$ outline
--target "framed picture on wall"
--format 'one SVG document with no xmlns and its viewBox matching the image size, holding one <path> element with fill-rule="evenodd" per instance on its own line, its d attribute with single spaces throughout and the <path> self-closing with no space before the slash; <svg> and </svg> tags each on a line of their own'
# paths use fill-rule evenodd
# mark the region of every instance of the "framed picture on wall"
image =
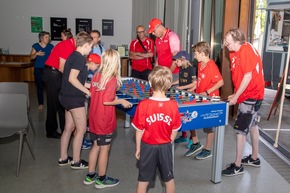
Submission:
<svg viewBox="0 0 290 193">
<path fill-rule="evenodd" d="M 42 31 L 43 31 L 43 26 L 42 17 L 37 17 L 31 16 L 31 32 L 34 33 L 38 33 Z"/>
<path fill-rule="evenodd" d="M 62 30 L 67 29 L 67 18 L 58 18 L 52 17 L 50 18 L 51 32 L 51 40 L 60 41 L 61 41 L 61 34 Z"/>
<path fill-rule="evenodd" d="M 76 18 L 76 34 L 82 31 L 88 32 L 89 33 L 92 29 L 92 19 L 86 19 Z"/>
<path fill-rule="evenodd" d="M 125 55 L 125 47 L 123 46 L 118 46 L 117 49 L 118 52 L 121 57 L 124 57 Z"/>
<path fill-rule="evenodd" d="M 107 19 L 103 19 L 102 22 L 102 35 L 107 36 L 113 36 L 114 34 L 114 20 Z"/>
</svg>

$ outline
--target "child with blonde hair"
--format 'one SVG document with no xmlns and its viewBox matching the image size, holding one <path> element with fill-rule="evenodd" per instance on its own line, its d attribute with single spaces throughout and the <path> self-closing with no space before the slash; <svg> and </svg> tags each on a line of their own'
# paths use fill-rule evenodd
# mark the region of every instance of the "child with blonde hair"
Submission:
<svg viewBox="0 0 290 193">
<path fill-rule="evenodd" d="M 172 83 L 172 74 L 168 67 L 161 66 L 155 66 L 149 75 L 148 79 L 154 95 L 148 99 L 142 100 L 137 107 L 132 123 L 132 125 L 136 130 L 136 151 L 135 156 L 139 162 L 139 173 L 138 178 L 137 193 L 146 193 L 149 182 L 154 180 L 157 168 L 159 169 L 160 175 L 163 182 L 165 182 L 166 189 L 166 193 L 171 193 L 175 192 L 175 188 L 173 166 L 172 143 L 176 136 L 177 132 L 182 125 L 177 102 L 166 97 L 166 92 L 170 87 Z"/>
<path fill-rule="evenodd" d="M 84 182 L 85 185 L 89 185 L 95 183 L 95 187 L 99 189 L 115 186 L 119 184 L 119 180 L 110 177 L 106 175 L 109 153 L 113 133 L 117 127 L 116 118 L 115 105 L 121 104 L 125 108 L 133 107 L 131 103 L 124 99 L 118 99 L 116 96 L 116 91 L 122 84 L 120 73 L 120 56 L 118 52 L 112 49 L 110 49 L 103 52 L 101 60 L 101 65 L 97 72 L 93 76 L 90 89 L 91 93 L 89 116 L 89 129 L 91 133 L 91 140 L 93 140 L 93 146 L 90 151 L 89 156 L 89 170 Z M 98 164 L 98 173 L 95 172 L 96 168 Z"/>
<path fill-rule="evenodd" d="M 190 62 L 190 55 L 185 51 L 179 51 L 173 58 L 174 61 L 175 59 L 175 63 L 178 68 L 179 66 L 179 79 L 171 84 L 174 85 L 179 85 L 175 87 L 178 89 L 179 89 L 191 91 L 194 91 L 196 86 L 196 66 L 192 65 Z M 187 132 L 185 131 L 183 131 L 181 136 L 173 141 L 176 143 L 177 143 L 188 142 L 187 146 L 188 150 L 189 149 L 192 143 L 192 141 L 190 138 L 189 142 L 187 138 Z"/>
</svg>

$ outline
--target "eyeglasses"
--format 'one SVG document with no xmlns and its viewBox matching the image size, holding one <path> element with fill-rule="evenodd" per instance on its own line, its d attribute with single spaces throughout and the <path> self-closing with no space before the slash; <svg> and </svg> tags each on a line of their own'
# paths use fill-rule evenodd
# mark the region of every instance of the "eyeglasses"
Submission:
<svg viewBox="0 0 290 193">
<path fill-rule="evenodd" d="M 224 41 L 224 46 L 228 47 L 230 45 L 234 43 L 235 42 L 230 42 Z"/>
<path fill-rule="evenodd" d="M 157 25 L 154 30 L 153 33 L 156 33 L 157 28 L 161 25 Z"/>
<path fill-rule="evenodd" d="M 144 30 L 142 31 L 138 31 L 135 33 L 140 34 L 145 32 L 145 30 Z"/>
</svg>

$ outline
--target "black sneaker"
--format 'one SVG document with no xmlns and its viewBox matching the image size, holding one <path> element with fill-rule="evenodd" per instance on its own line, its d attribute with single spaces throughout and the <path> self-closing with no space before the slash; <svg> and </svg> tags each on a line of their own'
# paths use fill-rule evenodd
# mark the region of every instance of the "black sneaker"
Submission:
<svg viewBox="0 0 290 193">
<path fill-rule="evenodd" d="M 244 165 L 256 167 L 260 167 L 261 165 L 260 159 L 258 157 L 256 160 L 252 159 L 251 154 L 248 156 L 243 157 L 243 159 L 241 161 L 242 164 Z"/>
<path fill-rule="evenodd" d="M 237 175 L 242 174 L 244 173 L 244 169 L 242 163 L 240 167 L 236 166 L 235 163 L 232 163 L 226 166 L 228 167 L 222 171 L 222 175 L 227 176 L 233 176 Z"/>
<path fill-rule="evenodd" d="M 68 158 L 64 160 L 60 159 L 62 158 L 59 159 L 58 164 L 60 166 L 65 166 L 71 164 L 71 163 L 73 159 L 72 157 L 68 156 Z"/>
<path fill-rule="evenodd" d="M 80 161 L 75 163 L 72 161 L 71 166 L 72 169 L 84 169 L 88 168 L 88 162 L 84 160 L 81 159 Z"/>
</svg>

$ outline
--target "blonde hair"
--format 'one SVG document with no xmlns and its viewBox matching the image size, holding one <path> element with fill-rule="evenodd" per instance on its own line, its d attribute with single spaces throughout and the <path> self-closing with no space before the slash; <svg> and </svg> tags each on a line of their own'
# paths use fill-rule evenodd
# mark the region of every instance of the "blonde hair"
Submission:
<svg viewBox="0 0 290 193">
<path fill-rule="evenodd" d="M 183 58 L 176 59 L 179 60 L 180 60 L 183 68 L 187 68 L 188 66 L 192 66 L 192 65 L 189 61 L 182 57 Z"/>
<path fill-rule="evenodd" d="M 83 32 L 79 32 L 76 36 L 76 38 L 75 42 L 76 40 L 76 45 L 77 47 L 82 46 L 87 43 L 91 44 L 93 40 L 93 39 L 87 32 L 81 31 Z"/>
<path fill-rule="evenodd" d="M 155 67 L 154 67 L 150 74 L 149 73 L 148 79 L 151 85 L 153 91 L 158 91 L 165 92 L 171 87 L 172 79 L 172 73 L 169 69 L 169 68 L 162 66 L 157 66 Z"/>
<path fill-rule="evenodd" d="M 209 43 L 204 41 L 200 41 L 202 42 L 199 42 L 192 47 L 193 52 L 195 52 L 195 51 L 200 53 L 203 52 L 204 52 L 205 55 L 208 56 L 210 55 L 210 51 L 211 49 Z"/>
<path fill-rule="evenodd" d="M 101 58 L 101 64 L 99 69 L 98 72 L 102 74 L 98 87 L 98 90 L 104 90 L 109 80 L 111 80 L 112 77 L 116 77 L 117 81 L 117 83 L 118 89 L 122 84 L 122 82 L 120 72 L 120 57 L 119 53 L 116 50 L 110 49 L 103 52 Z"/>
</svg>

